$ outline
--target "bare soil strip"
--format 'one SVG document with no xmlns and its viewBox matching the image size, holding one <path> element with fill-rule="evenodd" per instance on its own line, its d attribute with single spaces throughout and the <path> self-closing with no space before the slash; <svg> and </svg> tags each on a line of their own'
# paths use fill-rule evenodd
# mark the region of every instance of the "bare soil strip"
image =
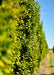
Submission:
<svg viewBox="0 0 54 75">
<path fill-rule="evenodd" d="M 47 55 L 44 59 L 42 65 L 40 67 L 37 75 L 50 75 L 51 71 L 50 69 L 49 58 L 49 54 L 47 54 Z"/>
</svg>

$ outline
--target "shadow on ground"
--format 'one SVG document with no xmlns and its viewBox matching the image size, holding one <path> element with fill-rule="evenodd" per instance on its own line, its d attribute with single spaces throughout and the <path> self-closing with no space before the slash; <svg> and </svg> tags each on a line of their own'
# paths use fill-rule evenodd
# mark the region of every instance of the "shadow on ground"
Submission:
<svg viewBox="0 0 54 75">
<path fill-rule="evenodd" d="M 54 73 L 50 74 L 40 74 L 43 75 L 54 75 Z"/>
</svg>

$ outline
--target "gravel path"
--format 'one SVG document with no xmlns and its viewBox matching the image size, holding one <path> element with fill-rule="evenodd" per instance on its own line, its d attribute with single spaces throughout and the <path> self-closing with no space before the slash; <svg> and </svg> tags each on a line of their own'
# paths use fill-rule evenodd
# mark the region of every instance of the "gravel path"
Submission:
<svg viewBox="0 0 54 75">
<path fill-rule="evenodd" d="M 51 75 L 50 72 L 51 72 L 49 62 L 49 54 L 47 54 L 47 55 L 44 59 L 42 65 L 40 67 L 37 75 Z"/>
</svg>

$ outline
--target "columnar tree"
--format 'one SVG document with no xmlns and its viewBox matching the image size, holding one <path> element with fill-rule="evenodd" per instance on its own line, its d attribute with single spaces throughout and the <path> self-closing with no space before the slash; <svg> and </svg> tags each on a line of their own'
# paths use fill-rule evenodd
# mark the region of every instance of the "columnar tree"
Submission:
<svg viewBox="0 0 54 75">
<path fill-rule="evenodd" d="M 0 50 L 0 74 L 3 75 L 25 75 L 29 73 L 36 74 L 40 65 L 41 62 L 48 52 L 48 47 L 45 36 L 43 30 L 43 23 L 40 23 L 40 6 L 38 2 L 35 2 L 35 0 L 1 0 L 0 5 L 0 47 L 1 45 Z"/>
</svg>

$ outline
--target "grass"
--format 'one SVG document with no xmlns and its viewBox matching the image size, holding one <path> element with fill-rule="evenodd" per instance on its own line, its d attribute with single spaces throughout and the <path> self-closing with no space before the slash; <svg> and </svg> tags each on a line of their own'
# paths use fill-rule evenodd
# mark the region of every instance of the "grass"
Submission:
<svg viewBox="0 0 54 75">
<path fill-rule="evenodd" d="M 54 54 L 53 53 L 49 53 L 50 57 L 50 63 L 51 73 L 54 73 Z"/>
</svg>

